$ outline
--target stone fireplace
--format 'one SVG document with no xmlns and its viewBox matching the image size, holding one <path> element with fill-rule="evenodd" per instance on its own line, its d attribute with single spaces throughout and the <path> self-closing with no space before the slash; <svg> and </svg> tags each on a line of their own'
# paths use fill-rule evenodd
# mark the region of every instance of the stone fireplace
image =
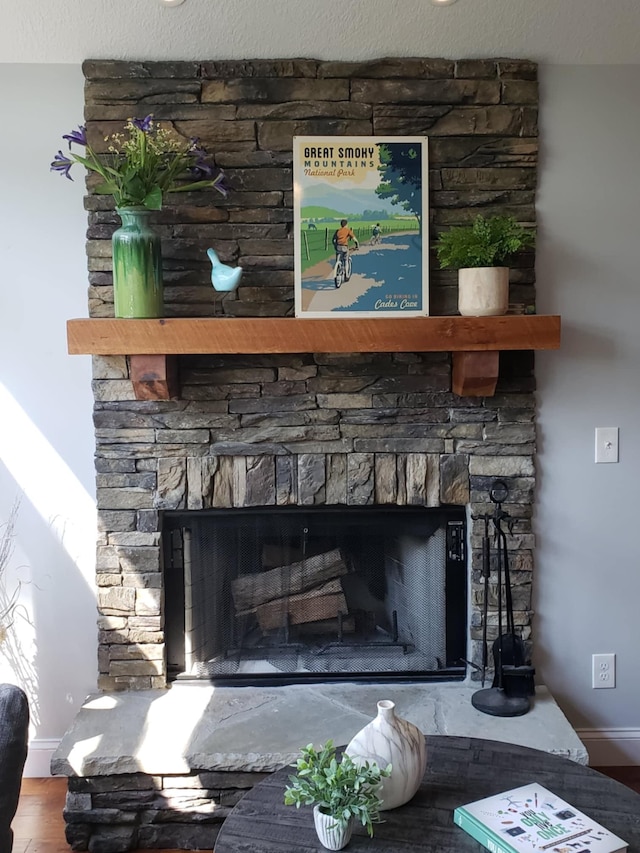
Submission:
<svg viewBox="0 0 640 853">
<path fill-rule="evenodd" d="M 464 678 L 467 634 L 467 576 L 464 510 L 384 506 L 366 507 L 281 507 L 165 513 L 163 532 L 164 547 L 165 633 L 168 677 L 223 681 L 230 684 L 277 684 L 314 682 L 325 679 L 354 681 Z"/>
<path fill-rule="evenodd" d="M 518 520 L 511 540 L 516 621 L 529 641 L 535 441 L 532 353 L 502 353 L 497 394 L 489 398 L 459 397 L 451 392 L 451 358 L 444 353 L 317 354 L 245 356 L 182 356 L 179 361 L 181 399 L 158 402 L 135 401 L 126 357 L 94 357 L 97 492 L 100 532 L 97 562 L 101 690 L 163 687 L 167 682 L 161 537 L 163 512 L 258 507 L 464 507 L 468 515 L 469 561 L 469 659 L 478 661 L 482 594 L 478 578 L 480 515 L 489 510 L 487 488 L 496 476 L 505 479 L 511 491 L 506 508 Z M 229 316 L 285 316 L 293 312 L 293 269 L 291 147 L 293 134 L 399 134 L 429 136 L 430 240 L 444 227 L 469 221 L 477 212 L 514 214 L 520 222 L 534 222 L 537 155 L 537 68 L 531 61 L 389 59 L 365 63 L 322 62 L 310 60 L 144 63 L 87 60 L 85 64 L 87 134 L 96 148 L 130 116 L 151 113 L 183 137 L 198 136 L 226 173 L 232 192 L 224 201 L 214 191 L 171 196 L 156 218 L 163 235 L 166 316 L 211 316 L 220 309 L 210 283 L 206 247 L 213 246 L 224 261 L 241 263 L 245 272 L 236 298 L 225 299 L 222 310 Z M 88 213 L 89 305 L 92 318 L 113 315 L 110 236 L 118 221 L 108 196 L 93 195 L 89 178 Z M 534 311 L 534 252 L 524 254 L 511 274 L 510 311 Z M 430 264 L 431 314 L 455 314 L 455 274 Z"/>
<path fill-rule="evenodd" d="M 183 400 L 167 402 L 97 401 L 95 413 L 101 540 L 98 550 L 98 599 L 100 611 L 100 689 L 113 690 L 164 687 L 167 679 L 164 627 L 164 600 L 161 536 L 163 513 L 252 508 L 278 509 L 331 507 L 388 509 L 389 520 L 399 507 L 459 507 L 467 510 L 470 560 L 469 650 L 463 657 L 479 660 L 480 612 L 480 516 L 489 510 L 488 489 L 495 476 L 505 479 L 511 491 L 506 507 L 517 520 L 511 543 L 516 623 L 529 640 L 532 540 L 530 518 L 534 482 L 533 453 L 534 439 L 533 398 L 518 385 L 530 386 L 530 378 L 504 381 L 516 389 L 503 388 L 494 398 L 472 400 L 457 398 L 443 387 L 448 380 L 448 364 L 444 357 L 427 355 L 335 357 L 328 355 L 294 359 L 274 356 L 255 359 L 253 368 L 239 357 L 209 366 L 210 375 L 224 376 L 227 401 L 194 400 L 190 397 L 220 393 L 220 385 L 203 385 L 205 359 L 197 359 L 198 368 L 183 365 Z M 116 378 L 96 380 L 98 394 L 111 385 L 126 389 L 129 383 Z M 100 360 L 115 367 L 116 358 Z"/>
<path fill-rule="evenodd" d="M 530 352 L 501 353 L 499 379 L 494 397 L 459 397 L 451 391 L 451 355 L 437 352 L 181 355 L 179 398 L 156 402 L 136 399 L 127 356 L 94 356 L 93 377 L 99 538 L 96 561 L 99 617 L 99 688 L 116 708 L 120 692 L 137 693 L 142 703 L 149 689 L 165 688 L 178 672 L 220 680 L 238 648 L 237 618 L 224 657 L 209 634 L 198 657 L 200 605 L 194 596 L 189 607 L 193 529 L 210 516 L 302 518 L 306 527 L 323 513 L 337 512 L 339 519 L 372 513 L 378 526 L 396 524 L 401 532 L 384 549 L 382 562 L 390 572 L 399 551 L 408 551 L 401 525 L 446 516 L 464 529 L 454 602 L 464 613 L 455 651 L 429 651 L 422 677 L 477 677 L 465 662 L 481 660 L 483 585 L 480 581 L 482 517 L 492 511 L 487 491 L 496 477 L 507 482 L 507 511 L 516 520 L 509 541 L 515 624 L 530 647 L 535 435 L 533 357 Z M 521 223 L 534 223 L 537 172 L 537 74 L 535 63 L 512 60 L 385 59 L 366 63 L 324 62 L 314 60 L 159 62 L 88 61 L 84 65 L 88 137 L 98 149 L 129 117 L 152 114 L 185 139 L 196 135 L 224 168 L 232 193 L 223 201 L 204 191 L 169 198 L 156 220 L 163 237 L 166 316 L 281 317 L 293 314 L 292 139 L 294 135 L 423 135 L 429 137 L 429 235 L 469 221 L 479 212 L 513 214 Z M 241 768 L 200 763 L 163 769 L 140 761 L 73 764 L 68 751 L 53 766 L 71 777 L 66 811 L 74 849 L 85 849 L 93 836 L 114 850 L 136 846 L 211 846 L 225 806 L 248 784 Z M 91 177 L 86 200 L 88 227 L 89 309 L 91 318 L 113 316 L 110 237 L 118 222 L 109 197 L 93 194 Z M 377 630 L 368 620 L 377 607 L 324 601 L 327 616 L 295 625 L 292 616 L 269 612 L 281 646 L 300 641 L 300 624 L 326 621 L 330 640 L 348 650 L 351 629 L 362 635 Z M 391 655 L 414 643 L 420 627 L 408 627 L 401 594 L 376 596 L 388 605 L 382 621 Z M 511 272 L 510 312 L 535 313 L 534 252 L 525 253 Z M 241 264 L 245 273 L 237 293 L 217 305 L 205 249 L 213 247 L 225 263 Z M 307 551 L 296 534 L 260 572 L 288 566 L 344 548 L 345 538 L 320 545 L 318 533 Z M 430 313 L 456 313 L 456 273 L 430 268 Z M 157 817 L 183 789 L 181 805 L 194 800 L 192 826 L 187 818 Z M 167 625 L 177 600 L 182 620 L 190 621 L 186 644 Z M 489 636 L 496 636 L 495 577 L 489 587 Z M 98 812 L 104 807 L 125 810 L 107 827 Z M 255 641 L 256 613 L 241 636 L 243 646 Z M 355 583 L 380 585 L 355 564 Z M 379 665 L 358 664 L 358 675 L 381 674 Z"/>
</svg>

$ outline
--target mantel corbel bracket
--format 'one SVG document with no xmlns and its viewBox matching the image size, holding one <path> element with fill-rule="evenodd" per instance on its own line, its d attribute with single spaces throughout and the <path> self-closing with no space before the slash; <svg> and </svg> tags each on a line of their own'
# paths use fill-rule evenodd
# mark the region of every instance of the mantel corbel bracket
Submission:
<svg viewBox="0 0 640 853">
<path fill-rule="evenodd" d="M 499 372 L 499 351 L 459 351 L 453 352 L 452 371 L 452 391 L 459 396 L 494 396 Z"/>
<path fill-rule="evenodd" d="M 130 355 L 129 360 L 129 372 L 135 395 L 136 400 L 169 400 L 179 395 L 177 356 L 161 355 Z"/>
</svg>

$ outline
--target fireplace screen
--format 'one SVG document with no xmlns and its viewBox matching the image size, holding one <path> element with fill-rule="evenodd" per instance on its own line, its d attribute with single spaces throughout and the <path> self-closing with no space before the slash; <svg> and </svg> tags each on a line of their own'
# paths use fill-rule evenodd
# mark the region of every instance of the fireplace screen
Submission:
<svg viewBox="0 0 640 853">
<path fill-rule="evenodd" d="M 286 508 L 270 508 L 166 513 L 164 518 L 165 624 L 169 671 L 175 677 L 235 681 L 246 683 L 289 683 L 326 679 L 435 678 L 463 678 L 467 628 L 465 523 L 463 510 L 414 507 L 338 507 Z"/>
</svg>

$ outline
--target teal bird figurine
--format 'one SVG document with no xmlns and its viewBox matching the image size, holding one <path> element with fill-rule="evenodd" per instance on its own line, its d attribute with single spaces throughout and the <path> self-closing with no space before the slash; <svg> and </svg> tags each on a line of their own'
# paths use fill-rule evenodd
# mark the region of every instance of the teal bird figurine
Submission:
<svg viewBox="0 0 640 853">
<path fill-rule="evenodd" d="M 231 292 L 236 290 L 240 282 L 242 274 L 242 267 L 232 267 L 222 263 L 213 249 L 209 248 L 207 253 L 212 265 L 211 278 L 212 284 L 215 290 L 221 292 Z"/>
</svg>

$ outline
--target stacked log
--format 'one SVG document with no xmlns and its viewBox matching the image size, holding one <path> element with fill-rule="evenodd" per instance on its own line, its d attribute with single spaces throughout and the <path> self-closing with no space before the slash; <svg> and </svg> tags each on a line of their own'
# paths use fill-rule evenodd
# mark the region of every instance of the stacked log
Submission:
<svg viewBox="0 0 640 853">
<path fill-rule="evenodd" d="M 347 603 L 339 578 L 348 573 L 348 568 L 338 548 L 299 561 L 255 574 L 243 575 L 232 582 L 232 594 L 237 616 L 245 616 L 250 613 L 255 613 L 261 629 L 266 631 L 289 626 L 337 619 L 340 614 L 347 615 Z"/>
</svg>

